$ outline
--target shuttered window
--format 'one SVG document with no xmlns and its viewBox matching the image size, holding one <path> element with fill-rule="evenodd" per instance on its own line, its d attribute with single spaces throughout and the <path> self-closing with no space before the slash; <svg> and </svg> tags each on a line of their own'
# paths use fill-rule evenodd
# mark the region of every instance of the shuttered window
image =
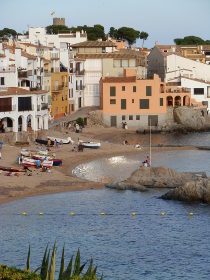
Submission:
<svg viewBox="0 0 210 280">
<path fill-rule="evenodd" d="M 140 109 L 149 109 L 149 99 L 140 99 Z"/>
<path fill-rule="evenodd" d="M 121 109 L 126 109 L 126 99 L 121 99 Z"/>
<path fill-rule="evenodd" d="M 0 112 L 7 112 L 12 111 L 12 98 L 10 97 L 8 98 L 0 98 Z"/>
<path fill-rule="evenodd" d="M 160 98 L 160 106 L 163 106 L 163 98 Z"/>
<path fill-rule="evenodd" d="M 146 86 L 146 96 L 151 96 L 152 94 L 152 87 L 150 86 Z"/>
<path fill-rule="evenodd" d="M 110 99 L 110 104 L 116 104 L 116 99 Z"/>
<path fill-rule="evenodd" d="M 116 96 L 116 87 L 110 87 L 110 96 Z"/>
</svg>

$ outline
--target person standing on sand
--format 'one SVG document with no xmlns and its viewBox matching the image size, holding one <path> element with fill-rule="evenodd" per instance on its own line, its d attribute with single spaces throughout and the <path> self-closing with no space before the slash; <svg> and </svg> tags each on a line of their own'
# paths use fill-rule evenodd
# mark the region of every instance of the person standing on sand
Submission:
<svg viewBox="0 0 210 280">
<path fill-rule="evenodd" d="M 48 139 L 47 147 L 50 147 L 51 145 L 51 141 L 52 140 Z"/>
<path fill-rule="evenodd" d="M 54 148 L 58 147 L 57 146 L 57 142 L 55 138 L 54 143 Z"/>
</svg>

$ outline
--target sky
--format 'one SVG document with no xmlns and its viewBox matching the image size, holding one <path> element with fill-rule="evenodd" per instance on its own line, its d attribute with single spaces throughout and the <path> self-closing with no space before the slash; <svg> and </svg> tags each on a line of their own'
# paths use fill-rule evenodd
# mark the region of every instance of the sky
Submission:
<svg viewBox="0 0 210 280">
<path fill-rule="evenodd" d="M 107 33 L 112 25 L 117 28 L 124 26 L 132 27 L 138 30 L 147 32 L 150 35 L 145 43 L 145 47 L 153 47 L 156 41 L 162 44 L 172 44 L 174 38 L 181 38 L 185 36 L 193 35 L 198 36 L 206 40 L 210 38 L 210 0 L 75 0 L 0 0 L 0 30 L 5 27 L 12 28 L 19 32 L 27 31 L 29 26 L 46 26 L 52 24 L 52 18 L 51 13 L 55 10 L 55 16 L 60 17 L 65 17 L 67 26 L 87 25 L 91 26 L 95 24 L 100 24 L 104 26 Z M 137 45 L 141 45 L 141 41 L 137 41 Z"/>
</svg>

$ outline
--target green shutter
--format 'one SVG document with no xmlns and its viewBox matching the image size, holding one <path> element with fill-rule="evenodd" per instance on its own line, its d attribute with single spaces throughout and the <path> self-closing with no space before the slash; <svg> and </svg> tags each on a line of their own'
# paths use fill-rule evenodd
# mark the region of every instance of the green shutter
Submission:
<svg viewBox="0 0 210 280">
<path fill-rule="evenodd" d="M 140 99 L 140 109 L 149 109 L 149 99 Z"/>
<path fill-rule="evenodd" d="M 160 98 L 160 106 L 163 106 L 163 98 Z"/>
<path fill-rule="evenodd" d="M 136 92 L 136 86 L 133 86 L 133 92 Z"/>
<path fill-rule="evenodd" d="M 151 96 L 152 94 L 152 87 L 150 86 L 146 86 L 146 96 Z"/>
<path fill-rule="evenodd" d="M 126 99 L 121 99 L 121 109 L 126 109 Z"/>
<path fill-rule="evenodd" d="M 110 96 L 116 96 L 116 87 L 110 87 Z"/>
</svg>

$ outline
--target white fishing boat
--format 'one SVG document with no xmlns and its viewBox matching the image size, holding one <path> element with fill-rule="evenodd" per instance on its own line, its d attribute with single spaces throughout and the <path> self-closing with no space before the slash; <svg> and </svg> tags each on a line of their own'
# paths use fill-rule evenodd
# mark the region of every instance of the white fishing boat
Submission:
<svg viewBox="0 0 210 280">
<path fill-rule="evenodd" d="M 22 161 L 22 165 L 28 167 L 52 167 L 53 165 L 53 161 L 51 160 L 43 160 L 43 161 L 30 158 L 23 158 Z"/>
<path fill-rule="evenodd" d="M 21 155 L 27 157 L 31 157 L 33 155 L 37 154 L 41 155 L 46 156 L 48 155 L 48 151 L 46 150 L 34 150 L 22 149 L 20 153 Z"/>
<path fill-rule="evenodd" d="M 99 149 L 101 145 L 100 143 L 95 142 L 81 141 L 80 140 L 80 144 L 85 148 L 98 149 Z"/>
<path fill-rule="evenodd" d="M 49 137 L 48 135 L 48 139 L 52 141 L 56 141 L 55 140 L 60 143 L 62 142 L 64 144 L 71 144 L 69 143 L 74 144 L 74 142 L 71 137 L 63 138 Z"/>
</svg>

